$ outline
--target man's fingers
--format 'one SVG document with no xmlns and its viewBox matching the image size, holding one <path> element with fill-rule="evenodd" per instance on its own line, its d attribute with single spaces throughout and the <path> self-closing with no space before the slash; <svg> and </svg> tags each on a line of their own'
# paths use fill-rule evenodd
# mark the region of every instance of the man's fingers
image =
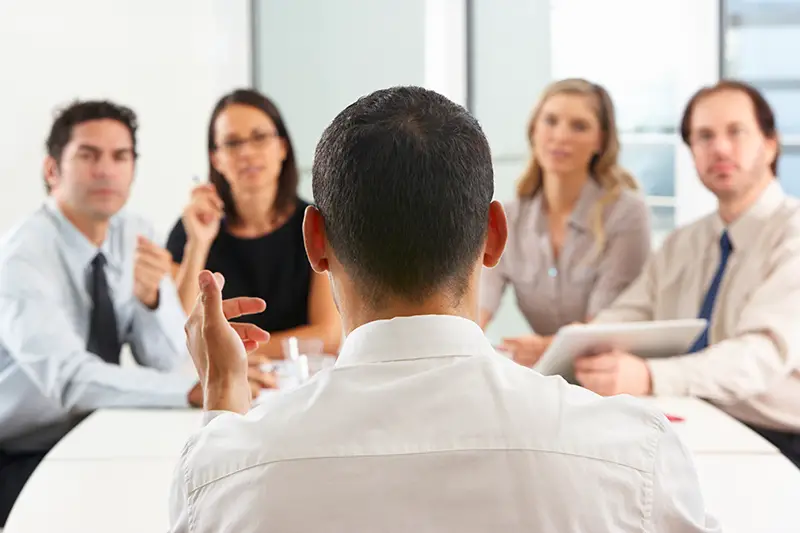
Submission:
<svg viewBox="0 0 800 533">
<path fill-rule="evenodd" d="M 141 269 L 137 269 L 134 273 L 134 282 L 147 287 L 154 287 L 158 286 L 165 275 L 165 273 Z"/>
<path fill-rule="evenodd" d="M 259 342 L 249 339 L 242 339 L 242 341 L 245 351 L 248 355 L 257 350 L 259 346 Z M 250 364 L 249 362 L 248 360 L 248 364 Z"/>
<path fill-rule="evenodd" d="M 157 266 L 147 263 L 142 262 L 134 266 L 134 277 L 153 278 L 157 278 L 159 279 L 169 272 L 169 270 L 164 268 L 161 266 Z"/>
<path fill-rule="evenodd" d="M 204 320 L 203 321 L 204 327 L 214 326 L 218 327 L 228 322 L 223 312 L 221 289 L 222 285 L 221 280 L 224 280 L 220 274 L 213 274 L 207 270 L 202 270 L 198 277 L 199 281 Z"/>
<path fill-rule="evenodd" d="M 243 323 L 232 323 L 230 324 L 242 340 L 251 340 L 259 343 L 268 341 L 270 337 L 269 333 L 253 324 Z"/>
<path fill-rule="evenodd" d="M 137 251 L 141 253 L 152 254 L 160 256 L 170 255 L 168 251 L 162 247 L 147 238 L 142 235 L 138 235 L 137 240 Z"/>
<path fill-rule="evenodd" d="M 136 257 L 136 268 L 145 268 L 164 273 L 169 271 L 171 264 L 171 258 L 149 254 L 138 254 Z"/>
<path fill-rule="evenodd" d="M 235 298 L 227 299 L 222 302 L 222 307 L 224 315 L 227 319 L 231 319 L 246 315 L 254 314 L 262 312 L 266 309 L 266 304 L 264 300 L 260 298 L 246 297 L 237 297 Z"/>
</svg>

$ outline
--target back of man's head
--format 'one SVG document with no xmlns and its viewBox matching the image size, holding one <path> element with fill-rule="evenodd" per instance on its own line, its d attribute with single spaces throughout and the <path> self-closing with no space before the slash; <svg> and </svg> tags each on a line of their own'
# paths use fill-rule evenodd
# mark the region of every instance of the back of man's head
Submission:
<svg viewBox="0 0 800 533">
<path fill-rule="evenodd" d="M 336 257 L 367 304 L 378 308 L 386 297 L 419 303 L 445 290 L 456 300 L 462 297 L 483 250 L 487 232 L 489 208 L 494 190 L 492 162 L 488 143 L 477 121 L 463 108 L 437 93 L 419 87 L 396 87 L 377 91 L 356 101 L 339 114 L 324 132 L 316 150 L 313 168 L 313 195 L 323 218 L 328 241 Z"/>
</svg>

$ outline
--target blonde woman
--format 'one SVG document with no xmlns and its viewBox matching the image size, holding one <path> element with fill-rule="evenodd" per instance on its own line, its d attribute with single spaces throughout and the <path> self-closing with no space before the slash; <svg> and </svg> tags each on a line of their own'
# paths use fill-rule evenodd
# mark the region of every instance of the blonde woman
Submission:
<svg viewBox="0 0 800 533">
<path fill-rule="evenodd" d="M 510 353 L 517 362 L 529 366 L 535 363 L 559 328 L 570 323 L 586 321 L 610 304 L 639 274 L 650 251 L 650 227 L 648 210 L 634 178 L 618 164 L 619 142 L 612 101 L 603 87 L 581 79 L 566 79 L 554 83 L 547 88 L 534 111 L 527 130 L 532 152 L 530 163 L 518 182 L 516 199 L 506 206 L 509 222 L 509 242 L 499 266 L 482 272 L 480 325 L 485 328 L 491 322 L 507 283 L 513 286 L 519 307 L 535 334 L 505 339 L 500 348 Z"/>
</svg>

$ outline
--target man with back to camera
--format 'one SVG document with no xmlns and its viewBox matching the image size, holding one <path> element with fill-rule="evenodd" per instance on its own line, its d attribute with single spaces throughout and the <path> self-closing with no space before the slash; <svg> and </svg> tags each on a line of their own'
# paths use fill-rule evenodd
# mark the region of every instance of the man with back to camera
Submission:
<svg viewBox="0 0 800 533">
<path fill-rule="evenodd" d="M 718 211 L 672 233 L 639 278 L 608 310 L 597 315 L 595 322 L 620 322 L 701 317 L 711 322 L 686 355 L 648 361 L 619 350 L 577 360 L 576 376 L 580 384 L 601 394 L 695 396 L 706 399 L 729 414 L 741 420 L 779 448 L 784 455 L 800 467 L 800 329 L 797 324 L 800 303 L 800 203 L 784 193 L 776 178 L 779 143 L 773 111 L 758 90 L 742 82 L 724 81 L 696 92 L 686 108 L 681 125 L 682 138 L 691 150 L 701 181 L 718 199 Z"/>
<path fill-rule="evenodd" d="M 246 382 L 246 354 L 268 336 L 254 327 L 233 329 L 226 319 L 263 308 L 264 303 L 252 297 L 221 301 L 222 276 L 200 273 L 201 296 L 187 324 L 189 349 L 205 387 L 206 426 L 187 442 L 177 470 L 171 507 L 173 532 L 350 531 L 421 532 L 554 531 L 716 531 L 718 526 L 706 514 L 691 460 L 664 416 L 628 397 L 605 399 L 555 377 L 544 377 L 496 354 L 476 323 L 478 282 L 482 266 L 497 264 L 507 239 L 507 223 L 501 204 L 493 200 L 493 168 L 488 143 L 474 117 L 439 94 L 413 86 L 378 91 L 350 105 L 332 121 L 317 146 L 313 169 L 313 192 L 318 206 L 306 209 L 304 235 L 309 260 L 315 271 L 328 273 L 347 336 L 335 366 L 296 389 L 275 395 L 251 412 Z"/>
<path fill-rule="evenodd" d="M 194 373 L 176 371 L 188 361 L 182 327 L 185 317 L 168 274 L 171 255 L 151 241 L 153 229 L 142 219 L 121 210 L 127 200 L 135 171 L 137 119 L 130 109 L 105 101 L 87 101 L 72 104 L 57 115 L 48 138 L 44 172 L 49 196 L 44 205 L 9 232 L 0 243 L 0 528 L 4 522 L 20 490 L 46 452 L 85 414 L 100 407 L 177 407 L 202 404 L 202 392 Z M 128 342 L 140 367 L 124 368 L 119 366 L 121 346 Z"/>
</svg>

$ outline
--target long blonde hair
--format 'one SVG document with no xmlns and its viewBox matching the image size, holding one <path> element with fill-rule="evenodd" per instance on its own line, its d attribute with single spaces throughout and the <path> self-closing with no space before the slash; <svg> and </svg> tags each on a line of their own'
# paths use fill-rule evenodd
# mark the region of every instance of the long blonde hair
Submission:
<svg viewBox="0 0 800 533">
<path fill-rule="evenodd" d="M 605 207 L 616 200 L 624 189 L 638 190 L 639 186 L 633 176 L 619 165 L 618 160 L 620 145 L 615 116 L 614 105 L 607 91 L 601 86 L 580 78 L 571 78 L 554 82 L 545 89 L 532 114 L 527 131 L 531 149 L 531 157 L 526 169 L 517 182 L 517 194 L 519 198 L 531 198 L 537 194 L 542 187 L 543 169 L 537 160 L 532 146 L 534 129 L 544 103 L 553 96 L 559 94 L 583 95 L 593 100 L 596 114 L 601 129 L 602 137 L 601 149 L 591 160 L 589 169 L 590 177 L 594 179 L 605 192 L 593 208 L 590 217 L 590 227 L 595 239 L 596 256 L 600 255 L 605 245 L 606 234 L 603 225 L 603 215 Z"/>
</svg>

